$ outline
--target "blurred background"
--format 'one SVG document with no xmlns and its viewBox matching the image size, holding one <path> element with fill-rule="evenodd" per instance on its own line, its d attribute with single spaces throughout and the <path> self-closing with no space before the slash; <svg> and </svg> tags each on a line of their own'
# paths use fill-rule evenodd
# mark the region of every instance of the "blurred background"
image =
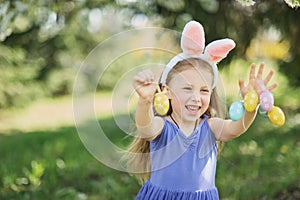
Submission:
<svg viewBox="0 0 300 200">
<path fill-rule="evenodd" d="M 26 1 L 0 1 L 0 8 L 0 195 L 1 199 L 133 199 L 140 187 L 133 176 L 106 167 L 90 155 L 78 137 L 74 123 L 72 105 L 72 91 L 77 72 L 89 53 L 99 44 L 116 34 L 132 29 L 150 27 L 163 27 L 181 32 L 186 22 L 193 19 L 199 21 L 204 26 L 206 37 L 206 44 L 214 40 L 227 37 L 233 39 L 237 44 L 236 48 L 218 65 L 225 87 L 228 105 L 232 102 L 238 100 L 238 86 L 237 81 L 239 77 L 247 78 L 251 63 L 265 62 L 267 69 L 275 69 L 275 76 L 271 82 L 277 82 L 280 86 L 273 91 L 275 98 L 275 104 L 282 108 L 286 116 L 286 124 L 282 127 L 277 127 L 259 116 L 247 134 L 225 145 L 218 164 L 217 181 L 221 199 L 300 199 L 300 102 L 300 28 L 299 24 L 300 12 L 295 5 L 299 5 L 299 1 L 267 0 L 248 1 L 238 0 L 219 1 L 215 0 L 114 0 L 89 1 L 85 0 L 69 1 L 28 0 Z M 96 101 L 99 120 L 108 132 L 113 133 L 110 138 L 124 148 L 128 142 L 123 140 L 125 134 L 117 127 L 109 109 L 112 92 L 118 80 L 126 71 L 147 59 L 150 55 L 137 53 L 114 62 L 97 87 Z M 167 62 L 170 57 L 158 53 L 150 56 L 162 62 Z M 119 44 L 125 46 L 135 41 L 133 39 Z M 173 44 L 178 44 L 179 38 L 174 38 Z M 114 53 L 115 47 L 107 50 Z M 136 42 L 141 42 L 137 35 Z"/>
</svg>

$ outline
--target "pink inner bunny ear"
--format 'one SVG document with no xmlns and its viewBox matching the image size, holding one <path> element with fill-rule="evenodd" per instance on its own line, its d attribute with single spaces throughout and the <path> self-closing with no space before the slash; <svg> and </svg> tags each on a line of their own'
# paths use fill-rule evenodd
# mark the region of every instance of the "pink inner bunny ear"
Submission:
<svg viewBox="0 0 300 200">
<path fill-rule="evenodd" d="M 203 27 L 199 22 L 193 21 L 189 21 L 185 26 L 182 33 L 181 42 L 181 47 L 184 53 L 191 56 L 196 55 L 198 55 L 202 53 L 204 49 L 205 43 L 205 36 Z"/>
<path fill-rule="evenodd" d="M 207 46 L 205 50 L 205 54 L 208 55 L 211 61 L 216 63 L 220 61 L 225 58 L 230 51 L 235 47 L 235 43 L 233 40 L 229 39 L 220 39 L 222 40 L 217 40 L 212 42 L 208 45 Z"/>
</svg>

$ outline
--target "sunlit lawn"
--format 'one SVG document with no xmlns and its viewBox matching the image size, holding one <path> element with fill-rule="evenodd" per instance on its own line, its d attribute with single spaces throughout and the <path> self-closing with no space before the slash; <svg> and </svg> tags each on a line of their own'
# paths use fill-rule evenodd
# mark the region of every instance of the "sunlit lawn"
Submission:
<svg viewBox="0 0 300 200">
<path fill-rule="evenodd" d="M 92 157 L 81 142 L 74 126 L 65 126 L 53 130 L 31 131 L 15 131 L 8 134 L 0 134 L 0 150 L 1 154 L 0 161 L 0 199 L 99 199 L 103 200 L 116 199 L 133 199 L 140 187 L 134 178 L 125 173 L 108 168 Z M 276 199 L 279 193 L 288 193 L 290 188 L 300 186 L 300 126 L 295 124 L 297 120 L 291 120 L 283 127 L 279 128 L 275 127 L 268 121 L 258 116 L 255 123 L 246 134 L 235 140 L 227 143 L 223 150 L 218 164 L 217 179 L 216 183 L 222 199 Z M 121 139 L 126 136 L 120 132 L 111 116 L 98 120 L 106 133 L 115 133 L 109 138 L 115 141 L 129 141 Z"/>
<path fill-rule="evenodd" d="M 1 166 L 0 170 L 1 184 L 0 199 L 97 199 L 132 199 L 137 191 L 138 187 L 136 181 L 126 173 L 122 173 L 108 168 L 92 157 L 84 147 L 80 140 L 74 127 L 67 127 L 52 131 L 45 131 L 25 133 L 18 133 L 11 135 L 0 135 Z M 115 131 L 112 127 L 111 131 Z"/>
</svg>

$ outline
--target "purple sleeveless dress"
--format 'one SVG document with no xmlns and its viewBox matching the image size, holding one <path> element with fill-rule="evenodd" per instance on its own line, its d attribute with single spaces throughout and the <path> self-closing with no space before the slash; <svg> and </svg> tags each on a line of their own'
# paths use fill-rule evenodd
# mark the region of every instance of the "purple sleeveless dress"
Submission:
<svg viewBox="0 0 300 200">
<path fill-rule="evenodd" d="M 151 175 L 150 179 L 146 182 L 140 190 L 136 198 L 138 200 L 201 200 L 214 200 L 219 199 L 218 191 L 215 185 L 215 179 L 217 156 L 217 142 L 207 122 L 207 116 L 205 116 L 198 126 L 190 136 L 185 136 L 183 132 L 172 123 L 166 120 L 161 134 L 152 141 L 150 143 Z"/>
</svg>

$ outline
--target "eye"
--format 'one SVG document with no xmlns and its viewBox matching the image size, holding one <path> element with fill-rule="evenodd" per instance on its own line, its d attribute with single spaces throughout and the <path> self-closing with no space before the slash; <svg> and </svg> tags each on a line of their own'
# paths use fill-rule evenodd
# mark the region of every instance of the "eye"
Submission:
<svg viewBox="0 0 300 200">
<path fill-rule="evenodd" d="M 200 91 L 204 93 L 209 93 L 209 90 L 207 89 L 201 89 Z"/>
<path fill-rule="evenodd" d="M 190 87 L 184 87 L 183 89 L 189 91 L 193 89 Z"/>
</svg>

